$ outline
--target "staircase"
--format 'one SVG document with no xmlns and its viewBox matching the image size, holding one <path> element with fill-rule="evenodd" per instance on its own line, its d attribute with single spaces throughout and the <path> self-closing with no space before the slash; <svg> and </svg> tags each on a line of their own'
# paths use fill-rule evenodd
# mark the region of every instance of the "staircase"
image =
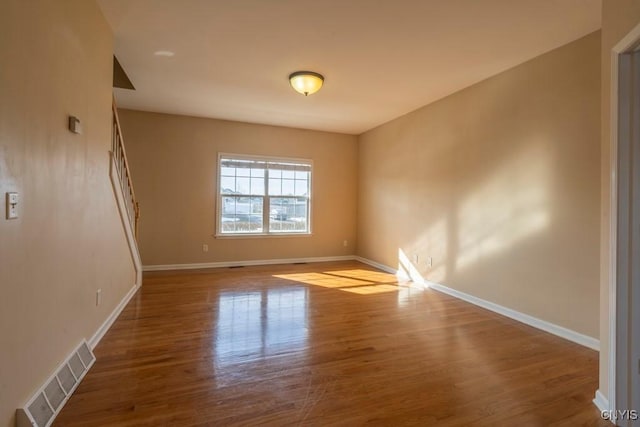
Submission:
<svg viewBox="0 0 640 427">
<path fill-rule="evenodd" d="M 114 98 L 112 104 L 112 144 L 110 154 L 111 161 L 110 176 L 115 196 L 134 265 L 136 272 L 136 287 L 140 286 L 142 277 L 142 266 L 137 243 L 138 229 L 140 214 L 139 202 L 136 199 L 123 140 L 121 127 L 119 121 L 116 103 Z"/>
<path fill-rule="evenodd" d="M 114 99 L 112 105 L 113 120 L 112 121 L 112 142 L 111 155 L 113 164 L 118 175 L 118 179 L 124 198 L 126 213 L 135 238 L 137 239 L 138 233 L 138 225 L 140 213 L 139 205 L 136 199 L 130 174 L 130 170 L 128 164 L 119 121 L 116 104 Z"/>
</svg>

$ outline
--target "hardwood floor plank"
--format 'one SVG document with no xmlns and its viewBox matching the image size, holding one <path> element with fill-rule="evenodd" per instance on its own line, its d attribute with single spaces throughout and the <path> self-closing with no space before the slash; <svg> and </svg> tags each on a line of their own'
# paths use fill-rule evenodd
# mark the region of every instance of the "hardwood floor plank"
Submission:
<svg viewBox="0 0 640 427">
<path fill-rule="evenodd" d="M 264 266 L 145 274 L 143 285 L 95 350 L 97 361 L 57 419 L 55 426 L 80 426 L 333 425 L 544 426 L 607 425 L 591 401 L 598 384 L 598 353 L 432 290 L 419 289 L 397 282 L 395 277 L 354 261 L 301 265 Z"/>
</svg>

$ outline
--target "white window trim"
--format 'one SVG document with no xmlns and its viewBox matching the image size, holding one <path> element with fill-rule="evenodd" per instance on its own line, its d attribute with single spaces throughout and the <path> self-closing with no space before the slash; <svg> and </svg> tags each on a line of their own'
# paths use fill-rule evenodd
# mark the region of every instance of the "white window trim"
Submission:
<svg viewBox="0 0 640 427">
<path fill-rule="evenodd" d="M 215 229 L 213 236 L 218 239 L 241 239 L 264 238 L 277 238 L 308 237 L 312 236 L 312 216 L 314 178 L 314 165 L 312 159 L 283 157 L 250 155 L 221 152 L 219 152 L 216 166 L 217 170 L 216 176 Z M 265 223 L 263 227 L 265 231 L 261 233 L 221 233 L 221 217 L 222 195 L 220 190 L 221 174 L 222 170 L 221 165 L 221 158 L 235 158 L 233 159 L 273 162 L 288 162 L 305 164 L 310 166 L 310 181 L 308 200 L 308 230 L 305 232 L 268 232 L 269 224 Z M 264 201 L 270 197 L 265 190 Z M 265 177 L 265 183 L 269 178 Z"/>
</svg>

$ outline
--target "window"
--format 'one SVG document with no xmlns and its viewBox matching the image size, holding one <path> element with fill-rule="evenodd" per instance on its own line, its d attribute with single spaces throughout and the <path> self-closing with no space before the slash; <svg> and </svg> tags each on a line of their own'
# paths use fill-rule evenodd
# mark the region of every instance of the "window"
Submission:
<svg viewBox="0 0 640 427">
<path fill-rule="evenodd" d="M 310 234 L 310 213 L 312 164 L 310 160 L 282 159 L 225 154 L 219 154 L 218 165 L 218 184 L 217 235 L 267 235 Z"/>
</svg>

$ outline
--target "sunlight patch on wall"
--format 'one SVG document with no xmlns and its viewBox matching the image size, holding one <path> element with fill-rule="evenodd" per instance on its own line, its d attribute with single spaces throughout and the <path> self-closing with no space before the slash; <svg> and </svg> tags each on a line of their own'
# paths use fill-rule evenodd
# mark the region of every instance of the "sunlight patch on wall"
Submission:
<svg viewBox="0 0 640 427">
<path fill-rule="evenodd" d="M 550 224 L 549 199 L 549 155 L 539 147 L 533 146 L 497 170 L 465 199 L 461 202 L 458 212 L 457 227 L 458 255 L 455 262 L 455 269 L 465 269 L 489 256 L 494 256 L 510 249 L 517 243 L 541 231 Z M 543 143 L 535 143 L 544 146 Z"/>
<path fill-rule="evenodd" d="M 400 247 L 398 250 L 398 276 L 402 279 L 408 279 L 416 283 L 423 283 L 426 281 L 416 267 L 411 262 L 403 250 Z"/>
<path fill-rule="evenodd" d="M 429 226 L 425 232 L 421 233 L 418 239 L 414 244 L 410 245 L 410 249 L 406 249 L 409 253 L 413 252 L 421 254 L 419 261 L 423 268 L 413 265 L 418 270 L 424 271 L 424 275 L 431 281 L 439 283 L 445 281 L 447 272 L 446 267 L 448 244 L 448 234 L 446 218 L 441 218 Z M 430 267 L 426 264 L 429 256 L 432 260 L 432 266 Z M 405 252 L 403 252 L 404 256 L 409 264 L 414 265 L 409 260 Z"/>
</svg>

